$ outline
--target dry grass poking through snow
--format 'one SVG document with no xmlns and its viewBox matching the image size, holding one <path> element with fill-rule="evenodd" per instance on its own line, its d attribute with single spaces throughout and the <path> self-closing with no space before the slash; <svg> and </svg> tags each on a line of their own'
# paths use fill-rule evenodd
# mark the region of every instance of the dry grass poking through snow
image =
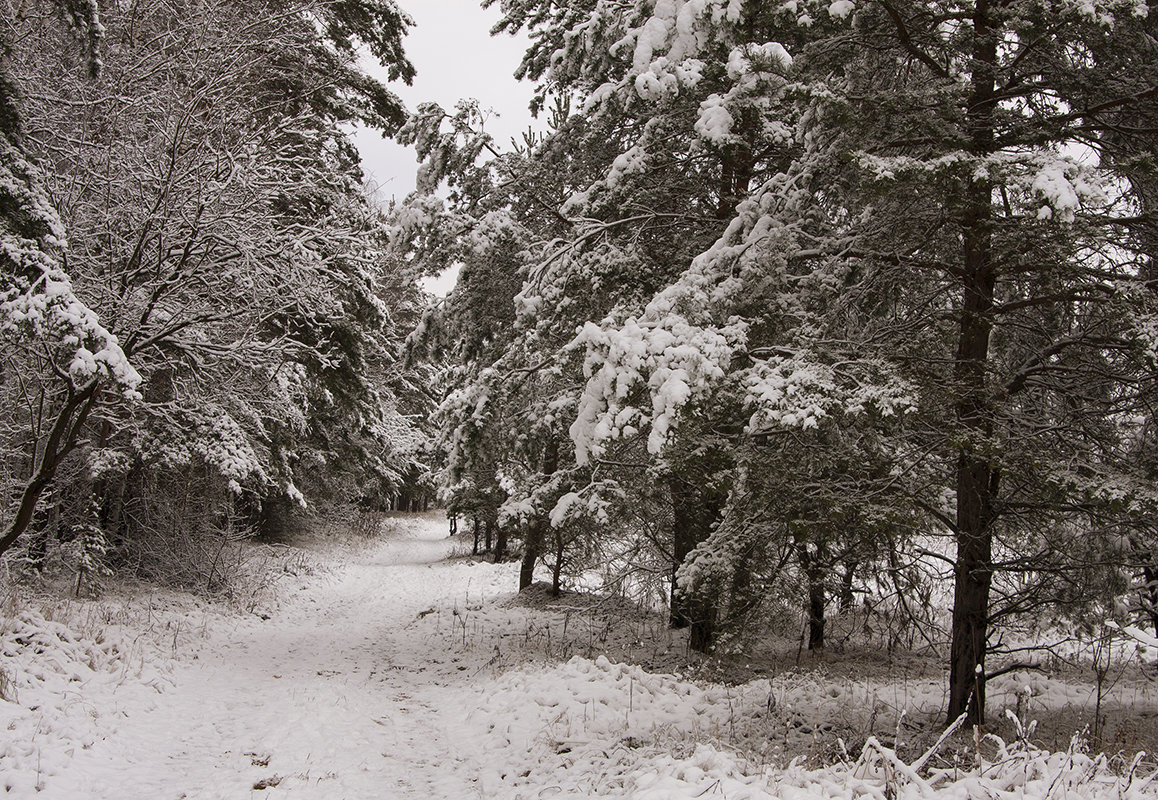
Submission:
<svg viewBox="0 0 1158 800">
<path fill-rule="evenodd" d="M 783 768 L 792 763 L 820 770 L 877 760 L 889 771 L 921 757 L 943 734 L 947 677 L 940 656 L 848 644 L 836 652 L 809 655 L 795 640 L 768 636 L 750 644 L 749 652 L 705 658 L 688 650 L 685 633 L 667 628 L 665 617 L 618 598 L 570 592 L 554 597 L 546 584 L 536 584 L 521 594 L 471 595 L 469 591 L 445 604 L 427 609 L 413 624 L 461 656 L 488 656 L 476 679 L 484 696 L 494 691 L 507 700 L 487 700 L 494 720 L 517 716 L 521 706 L 538 701 L 552 721 L 536 734 L 561 752 L 574 753 L 573 741 L 586 741 L 596 720 L 617 720 L 617 743 L 627 748 L 655 748 L 675 756 L 690 757 L 702 743 L 723 749 L 752 769 Z M 989 699 L 990 720 L 984 732 L 959 731 L 947 737 L 921 764 L 927 770 L 972 770 L 978 764 L 1028 763 L 1029 753 L 1061 752 L 1093 773 L 1124 774 L 1157 767 L 1153 753 L 1158 749 L 1158 681 L 1153 667 L 1136 662 L 1122 665 L 1103 697 L 1096 725 L 1097 694 L 1091 669 L 1075 666 L 1051 671 L 1016 671 L 991 681 Z M 599 675 L 590 681 L 615 687 L 609 696 L 544 694 L 545 687 L 573 685 L 579 670 Z M 679 704 L 679 711 L 655 713 L 652 695 L 696 697 Z M 1090 751 L 1109 755 L 1082 762 Z M 607 741 L 611 729 L 600 729 L 599 741 Z M 1134 763 L 1138 751 L 1151 753 Z"/>
</svg>

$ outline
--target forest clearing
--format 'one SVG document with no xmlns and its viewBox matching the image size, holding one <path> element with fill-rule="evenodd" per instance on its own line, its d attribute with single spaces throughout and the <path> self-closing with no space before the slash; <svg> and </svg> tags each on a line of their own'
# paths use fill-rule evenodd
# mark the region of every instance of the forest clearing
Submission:
<svg viewBox="0 0 1158 800">
<path fill-rule="evenodd" d="M 1019 724 L 995 714 L 979 752 L 966 732 L 936 747 L 946 695 L 940 661 L 904 651 L 887 660 L 850 651 L 829 657 L 702 659 L 658 616 L 615 598 L 530 591 L 522 600 L 511 590 L 517 564 L 496 565 L 464 554 L 464 542 L 447 538 L 445 518 L 434 513 L 386 517 L 380 536 L 311 541 L 303 549 L 283 547 L 262 568 L 277 573 L 247 609 L 172 591 L 114 591 L 101 600 L 69 602 L 8 592 L 0 642 L 6 665 L 0 714 L 0 782 L 10 797 L 137 800 L 272 798 L 468 798 L 611 797 L 664 799 L 1023 797 L 1112 798 L 1153 797 L 1154 758 L 1132 752 L 1155 735 L 1158 689 L 1152 662 L 1118 664 L 1104 693 L 1102 739 L 1092 739 L 1096 689 L 1089 665 L 1010 674 L 992 687 L 993 707 L 1021 715 Z"/>
</svg>

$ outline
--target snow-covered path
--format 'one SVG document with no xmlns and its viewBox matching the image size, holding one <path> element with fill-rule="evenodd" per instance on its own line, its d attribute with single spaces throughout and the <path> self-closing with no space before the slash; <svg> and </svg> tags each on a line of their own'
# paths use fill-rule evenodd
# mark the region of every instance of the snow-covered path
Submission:
<svg viewBox="0 0 1158 800">
<path fill-rule="evenodd" d="M 262 615 L 227 613 L 183 595 L 137 596 L 65 608 L 58 622 L 29 611 L 1 621 L 0 704 L 0 796 L 46 800 L 409 800 L 528 800 L 551 797 L 663 800 L 721 797 L 730 800 L 959 800 L 964 797 L 1056 798 L 1058 786 L 1070 800 L 1158 800 L 1158 782 L 1075 750 L 1050 754 L 1030 746 L 999 747 L 996 759 L 975 772 L 952 766 L 920 775 L 870 736 L 858 758 L 808 770 L 791 758 L 827 744 L 815 731 L 823 723 L 851 731 L 882 696 L 900 696 L 896 682 L 832 681 L 814 674 L 783 675 L 734 686 L 700 683 L 611 661 L 599 653 L 599 627 L 587 629 L 581 615 L 549 614 L 500 599 L 514 588 L 517 567 L 452 559 L 442 519 L 420 516 L 391 521 L 388 535 L 315 575 L 288 575 L 278 590 L 279 604 Z M 938 702 L 939 683 L 906 683 L 907 703 Z"/>
<path fill-rule="evenodd" d="M 473 672 L 439 650 L 441 643 L 413 624 L 421 612 L 462 592 L 466 565 L 444 561 L 450 547 L 443 521 L 418 517 L 409 520 L 363 562 L 346 565 L 332 575 L 308 580 L 267 620 L 246 617 L 208 635 L 195 657 L 180 658 L 163 693 L 128 684 L 115 694 L 116 709 L 94 708 L 107 724 L 105 739 L 73 755 L 71 767 L 50 784 L 61 798 L 242 798 L 452 798 L 477 796 L 471 768 L 447 743 L 448 709 L 446 696 L 466 687 Z"/>
</svg>

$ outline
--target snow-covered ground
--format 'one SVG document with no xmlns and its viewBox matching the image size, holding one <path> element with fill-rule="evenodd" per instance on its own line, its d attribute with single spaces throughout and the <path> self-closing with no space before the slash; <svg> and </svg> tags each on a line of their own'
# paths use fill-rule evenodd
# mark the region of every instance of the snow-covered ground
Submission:
<svg viewBox="0 0 1158 800">
<path fill-rule="evenodd" d="M 1055 754 L 991 741 L 986 762 L 918 770 L 919 752 L 899 756 L 870 736 L 845 758 L 810 768 L 790 757 L 809 754 L 808 743 L 839 754 L 837 734 L 883 707 L 896 709 L 899 689 L 887 680 L 830 682 L 793 674 L 731 687 L 692 681 L 611 661 L 596 653 L 605 632 L 564 612 L 552 615 L 507 602 L 518 565 L 494 565 L 449 557 L 453 546 L 437 516 L 390 520 L 387 537 L 317 571 L 290 569 L 273 599 L 252 613 L 229 612 L 178 594 L 155 594 L 49 608 L 24 605 L 1 615 L 0 790 L 13 797 L 167 800 L 213 798 L 489 798 L 628 797 L 646 800 L 799 798 L 1018 797 L 1158 797 L 1144 770 L 1087 756 L 1077 748 Z M 916 708 L 942 702 L 937 683 L 906 685 L 904 702 Z"/>
</svg>

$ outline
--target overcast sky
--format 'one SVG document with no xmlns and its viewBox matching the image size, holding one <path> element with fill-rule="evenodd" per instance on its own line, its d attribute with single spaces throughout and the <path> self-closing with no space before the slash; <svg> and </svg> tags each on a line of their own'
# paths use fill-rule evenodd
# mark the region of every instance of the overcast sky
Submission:
<svg viewBox="0 0 1158 800">
<path fill-rule="evenodd" d="M 500 16 L 497 8 L 482 10 L 476 0 L 396 0 L 415 22 L 405 40 L 406 53 L 418 71 L 412 87 L 400 83 L 390 85 L 411 111 L 421 102 L 436 101 L 449 111 L 460 98 L 477 98 L 483 108 L 493 108 L 498 116 L 489 120 L 487 129 L 504 149 L 512 137 L 518 137 L 532 121 L 528 107 L 533 89 L 529 82 L 517 82 L 513 76 L 527 43 L 526 37 L 513 38 L 506 34 L 491 38 L 489 31 Z M 414 152 L 382 138 L 378 133 L 361 130 L 355 133 L 355 141 L 362 155 L 364 171 L 384 204 L 394 198 L 400 200 L 413 190 L 417 164 Z"/>
</svg>

